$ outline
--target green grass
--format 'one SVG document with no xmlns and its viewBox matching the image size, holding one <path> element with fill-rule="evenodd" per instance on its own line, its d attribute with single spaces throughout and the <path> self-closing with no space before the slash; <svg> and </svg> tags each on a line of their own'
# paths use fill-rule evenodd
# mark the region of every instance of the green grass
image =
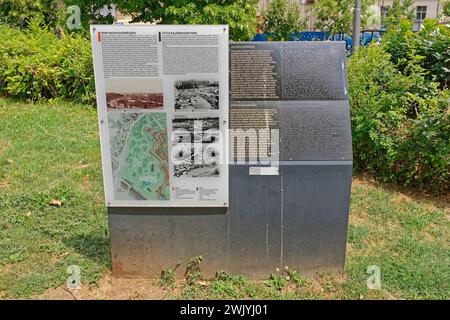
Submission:
<svg viewBox="0 0 450 320">
<path fill-rule="evenodd" d="M 42 104 L 33 105 L 4 100 L 0 100 L 0 297 L 26 297 L 42 292 L 47 288 L 64 284 L 68 276 L 66 272 L 68 265 L 76 264 L 83 270 L 81 281 L 95 283 L 101 275 L 110 268 L 110 259 L 106 209 L 104 205 L 96 111 L 91 107 L 68 104 Z M 62 207 L 50 206 L 48 203 L 53 199 L 62 201 Z"/>
<path fill-rule="evenodd" d="M 63 102 L 32 104 L 0 99 L 0 298 L 28 298 L 37 296 L 49 288 L 63 286 L 66 282 L 68 265 L 78 265 L 82 271 L 82 283 L 94 285 L 111 267 L 106 213 L 103 196 L 100 153 L 96 110 L 91 107 Z M 314 279 L 305 279 L 293 270 L 276 272 L 267 281 L 251 281 L 239 276 L 222 273 L 215 279 L 206 281 L 174 282 L 170 274 L 162 281 L 168 298 L 304 299 L 346 299 L 375 298 L 450 299 L 450 254 L 448 201 L 429 198 L 403 190 L 374 183 L 365 178 L 356 178 L 353 183 L 345 275 L 318 274 Z M 381 268 L 381 290 L 369 290 L 366 285 L 367 269 L 372 264 Z M 61 207 L 48 205 L 51 200 L 63 201 Z"/>
</svg>

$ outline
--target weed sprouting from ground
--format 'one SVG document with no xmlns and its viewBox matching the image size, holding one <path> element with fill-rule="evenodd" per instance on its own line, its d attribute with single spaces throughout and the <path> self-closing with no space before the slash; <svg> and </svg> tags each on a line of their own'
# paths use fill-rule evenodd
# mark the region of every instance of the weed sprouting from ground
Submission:
<svg viewBox="0 0 450 320">
<path fill-rule="evenodd" d="M 174 268 L 172 269 L 168 268 L 161 271 L 161 274 L 159 283 L 161 287 L 173 287 L 175 283 L 176 279 L 176 270 L 181 266 L 182 262 L 178 262 Z"/>
<path fill-rule="evenodd" d="M 196 283 L 203 278 L 203 277 L 200 266 L 203 260 L 203 256 L 196 256 L 191 258 L 187 265 L 185 273 L 185 277 L 186 283 L 191 285 Z"/>
</svg>

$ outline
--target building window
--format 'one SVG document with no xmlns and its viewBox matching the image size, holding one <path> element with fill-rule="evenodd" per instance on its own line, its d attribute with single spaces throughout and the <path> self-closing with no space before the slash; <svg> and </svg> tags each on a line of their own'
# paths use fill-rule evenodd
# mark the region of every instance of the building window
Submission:
<svg viewBox="0 0 450 320">
<path fill-rule="evenodd" d="M 388 6 L 380 6 L 380 25 L 381 29 L 386 29 L 386 21 L 388 17 L 389 8 L 391 8 Z"/>
<path fill-rule="evenodd" d="M 417 6 L 416 11 L 416 19 L 419 20 L 424 20 L 426 17 L 427 6 Z"/>
<path fill-rule="evenodd" d="M 388 15 L 389 6 L 381 6 L 380 9 L 380 14 L 382 19 L 386 19 Z"/>
</svg>

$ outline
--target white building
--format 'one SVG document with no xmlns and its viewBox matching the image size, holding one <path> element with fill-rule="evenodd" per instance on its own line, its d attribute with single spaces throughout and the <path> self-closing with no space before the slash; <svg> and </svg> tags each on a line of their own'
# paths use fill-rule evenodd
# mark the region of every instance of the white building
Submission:
<svg viewBox="0 0 450 320">
<path fill-rule="evenodd" d="M 412 9 L 414 13 L 413 28 L 416 30 L 420 29 L 420 25 L 425 18 L 438 18 L 441 12 L 444 0 L 415 0 Z M 367 29 L 383 29 L 381 17 L 386 17 L 388 11 L 392 6 L 393 0 L 375 0 L 375 4 L 370 9 L 372 13 Z M 299 3 L 300 5 L 301 12 L 306 19 L 307 28 L 312 31 L 314 30 L 315 19 L 311 11 L 311 9 L 314 3 L 321 0 L 288 0 L 292 3 Z M 117 10 L 113 4 L 110 9 L 105 8 L 101 9 L 99 13 L 102 15 L 106 15 L 110 14 L 115 18 L 115 22 L 125 24 L 130 22 L 132 18 L 131 15 L 125 15 Z M 264 11 L 267 7 L 271 0 L 259 0 L 257 14 L 258 16 L 262 16 Z M 60 1 L 59 5 L 63 7 L 63 2 Z"/>
<path fill-rule="evenodd" d="M 442 10 L 442 5 L 445 0 L 415 0 L 411 9 L 414 11 L 414 30 L 418 30 L 422 21 L 426 18 L 438 18 Z M 392 6 L 393 0 L 375 0 L 375 4 L 370 9 L 372 13 L 372 17 L 369 23 L 368 29 L 379 29 L 383 27 L 381 24 L 381 17 L 385 17 L 388 11 Z M 307 23 L 309 30 L 314 30 L 314 19 L 309 10 L 314 3 L 321 0 L 288 0 L 292 3 L 299 3 L 306 18 Z M 258 15 L 261 15 L 268 5 L 271 0 L 259 0 L 258 9 Z"/>
<path fill-rule="evenodd" d="M 442 9 L 442 0 L 415 0 L 413 6 L 411 9 L 413 9 L 414 15 L 413 24 L 414 22 L 413 28 L 415 31 L 420 29 L 421 24 L 425 18 L 438 18 Z M 386 17 L 389 10 L 392 6 L 393 0 L 378 0 L 376 6 L 379 10 L 380 17 Z M 382 28 L 381 22 L 374 26 L 376 28 Z"/>
</svg>

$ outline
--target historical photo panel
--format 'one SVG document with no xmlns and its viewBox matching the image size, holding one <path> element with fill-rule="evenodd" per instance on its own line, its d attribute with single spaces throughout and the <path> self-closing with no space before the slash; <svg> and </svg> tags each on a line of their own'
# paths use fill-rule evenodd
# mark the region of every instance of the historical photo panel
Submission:
<svg viewBox="0 0 450 320">
<path fill-rule="evenodd" d="M 197 80 L 191 79 L 189 80 L 179 80 L 174 82 L 175 102 L 175 111 L 198 111 L 219 110 L 219 81 L 213 80 Z"/>
<path fill-rule="evenodd" d="M 93 53 L 104 184 L 106 205 L 109 207 L 228 207 L 228 101 L 228 27 L 221 25 L 208 26 L 168 25 L 124 26 L 92 25 L 90 29 Z"/>
<path fill-rule="evenodd" d="M 106 101 L 108 110 L 123 109 L 157 109 L 162 110 L 164 104 L 163 101 L 163 92 L 162 81 L 161 79 L 145 78 L 111 78 L 106 80 Z"/>
<path fill-rule="evenodd" d="M 220 172 L 219 166 L 221 153 L 219 144 L 220 140 L 219 121 L 219 117 L 199 116 L 194 117 L 176 116 L 172 121 L 172 141 L 175 145 L 171 153 L 175 163 L 173 167 L 175 177 L 215 177 L 219 176 Z"/>
</svg>

